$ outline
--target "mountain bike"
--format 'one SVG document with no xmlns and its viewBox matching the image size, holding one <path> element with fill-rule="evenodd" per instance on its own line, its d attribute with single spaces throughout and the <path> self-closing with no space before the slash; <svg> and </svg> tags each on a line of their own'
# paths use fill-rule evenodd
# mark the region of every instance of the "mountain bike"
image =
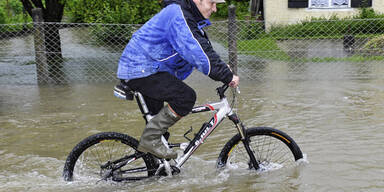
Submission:
<svg viewBox="0 0 384 192">
<path fill-rule="evenodd" d="M 299 159 L 303 159 L 303 155 L 299 147 L 291 137 L 282 131 L 268 127 L 253 127 L 249 128 L 244 125 L 233 110 L 236 97 L 236 92 L 233 91 L 233 97 L 231 105 L 225 95 L 228 85 L 224 85 L 215 89 L 221 101 L 193 107 L 191 113 L 214 112 L 213 117 L 208 121 L 202 124 L 202 126 L 192 139 L 188 138 L 188 134 L 192 132 L 192 128 L 185 133 L 184 137 L 187 141 L 183 143 L 168 143 L 169 133 L 167 132 L 162 137 L 162 141 L 167 147 L 177 149 L 179 153 L 177 159 L 172 160 L 166 159 L 160 159 L 148 153 L 143 153 L 137 150 L 138 144 L 138 140 L 126 134 L 114 132 L 103 132 L 92 135 L 86 138 L 77 144 L 70 153 L 66 160 L 63 172 L 63 176 L 66 181 L 70 181 L 83 178 L 99 181 L 105 180 L 110 181 L 133 181 L 140 180 L 155 176 L 168 176 L 179 173 L 183 165 L 221 123 L 226 118 L 232 121 L 238 133 L 231 138 L 224 146 L 221 151 L 217 160 L 217 168 L 222 169 L 229 166 L 238 169 L 244 168 L 249 170 L 264 171 L 278 169 L 282 167 L 289 167 L 296 166 Z M 125 100 L 131 100 L 135 97 L 141 112 L 146 122 L 150 121 L 154 117 L 150 115 L 143 96 L 140 92 L 134 91 L 122 83 L 114 87 L 114 95 Z"/>
</svg>

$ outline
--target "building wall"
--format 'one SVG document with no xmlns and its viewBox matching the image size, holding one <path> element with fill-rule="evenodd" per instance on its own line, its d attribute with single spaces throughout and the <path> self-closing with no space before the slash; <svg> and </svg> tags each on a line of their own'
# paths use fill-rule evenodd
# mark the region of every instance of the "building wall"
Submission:
<svg viewBox="0 0 384 192">
<path fill-rule="evenodd" d="M 288 8 L 288 0 L 264 0 L 264 16 L 266 23 L 266 28 L 269 29 L 271 25 L 278 24 L 290 24 L 295 23 L 299 21 L 309 19 L 312 17 L 322 17 L 329 18 L 334 15 L 340 18 L 347 17 L 355 15 L 359 13 L 359 9 L 355 8 L 333 9 L 320 9 L 298 8 Z M 372 0 L 372 8 L 378 13 L 384 13 L 384 0 Z"/>
</svg>

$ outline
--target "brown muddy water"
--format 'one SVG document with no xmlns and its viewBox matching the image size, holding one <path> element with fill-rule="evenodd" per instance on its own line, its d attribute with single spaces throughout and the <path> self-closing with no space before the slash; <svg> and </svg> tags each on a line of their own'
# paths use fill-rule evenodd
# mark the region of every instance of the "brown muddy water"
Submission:
<svg viewBox="0 0 384 192">
<path fill-rule="evenodd" d="M 0 85 L 0 191 L 189 191 L 346 191 L 384 191 L 384 81 L 381 77 L 372 79 L 306 80 L 277 80 L 255 81 L 241 80 L 241 91 L 237 108 L 240 117 L 247 126 L 268 126 L 280 129 L 292 136 L 306 155 L 309 162 L 288 170 L 280 170 L 258 174 L 252 171 L 229 170 L 219 171 L 215 168 L 216 159 L 225 142 L 237 132 L 228 120 L 220 126 L 197 151 L 191 159 L 183 166 L 181 174 L 169 178 L 151 179 L 139 182 L 118 184 L 110 183 L 91 183 L 65 182 L 61 176 L 65 159 L 72 148 L 82 139 L 92 134 L 104 131 L 114 131 L 126 133 L 138 138 L 143 130 L 144 122 L 135 103 L 116 99 L 112 93 L 113 84 L 83 84 L 48 86 L 26 85 Z M 200 75 L 195 75 L 186 81 L 197 91 L 199 104 L 217 100 L 214 90 L 219 85 Z M 171 128 L 171 140 L 183 141 L 182 134 L 192 126 L 196 131 L 202 123 L 210 118 L 208 113 L 188 116 Z"/>
</svg>

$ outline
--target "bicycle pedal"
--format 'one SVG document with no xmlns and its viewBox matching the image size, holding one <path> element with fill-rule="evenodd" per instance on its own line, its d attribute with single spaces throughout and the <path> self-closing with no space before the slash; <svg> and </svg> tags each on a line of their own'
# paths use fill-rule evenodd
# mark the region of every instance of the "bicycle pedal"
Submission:
<svg viewBox="0 0 384 192">
<path fill-rule="evenodd" d="M 175 166 L 171 165 L 171 171 L 172 175 L 177 175 L 181 172 L 180 169 Z M 159 170 L 157 175 L 160 176 L 168 176 L 167 169 L 166 171 L 165 167 L 161 167 L 160 170 Z"/>
<path fill-rule="evenodd" d="M 175 166 L 171 165 L 172 173 L 172 175 L 177 175 L 181 172 L 180 169 Z"/>
</svg>

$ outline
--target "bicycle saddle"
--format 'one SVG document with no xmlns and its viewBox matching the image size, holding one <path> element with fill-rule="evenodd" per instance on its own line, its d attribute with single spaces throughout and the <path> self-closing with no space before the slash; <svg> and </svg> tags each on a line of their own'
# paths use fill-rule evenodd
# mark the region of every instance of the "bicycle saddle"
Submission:
<svg viewBox="0 0 384 192">
<path fill-rule="evenodd" d="M 133 100 L 134 95 L 134 91 L 129 87 L 123 83 L 119 83 L 119 84 L 115 86 L 113 92 L 114 90 L 114 95 L 119 98 L 122 99 L 129 100 Z"/>
</svg>

